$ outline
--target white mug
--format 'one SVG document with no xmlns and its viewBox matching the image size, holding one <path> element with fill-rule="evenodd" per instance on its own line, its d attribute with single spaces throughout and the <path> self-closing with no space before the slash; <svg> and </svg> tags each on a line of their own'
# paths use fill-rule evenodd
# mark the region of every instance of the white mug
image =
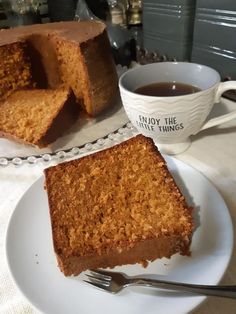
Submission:
<svg viewBox="0 0 236 314">
<path fill-rule="evenodd" d="M 220 82 L 220 77 L 219 73 L 210 67 L 198 64 L 183 62 L 161 62 L 139 66 L 124 73 L 120 78 L 119 83 L 119 87 L 124 108 L 132 124 L 144 135 L 152 138 L 162 152 L 169 154 L 177 154 L 186 150 L 191 143 L 190 136 L 195 134 L 202 130 L 221 124 L 236 118 L 236 111 L 231 112 L 212 119 L 206 122 L 207 117 L 212 109 L 213 105 L 219 101 L 223 92 L 232 89 L 236 89 L 236 81 Z M 201 89 L 198 92 L 186 95 L 162 97 L 152 96 L 148 96 L 135 93 L 135 90 L 140 87 L 159 82 L 176 82 L 191 85 Z"/>
</svg>

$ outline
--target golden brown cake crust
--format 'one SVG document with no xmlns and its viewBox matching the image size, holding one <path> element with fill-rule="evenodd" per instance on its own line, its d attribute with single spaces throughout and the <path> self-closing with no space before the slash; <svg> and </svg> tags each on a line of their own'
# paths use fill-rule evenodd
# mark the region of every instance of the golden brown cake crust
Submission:
<svg viewBox="0 0 236 314">
<path fill-rule="evenodd" d="M 113 147 L 68 163 L 63 163 L 45 170 L 46 182 L 51 220 L 54 246 L 60 268 L 67 275 L 77 274 L 89 268 L 112 267 L 117 265 L 128 264 L 164 257 L 169 257 L 175 253 L 188 254 L 193 228 L 192 212 L 168 170 L 164 160 L 157 150 L 152 140 L 140 135 Z"/>
<path fill-rule="evenodd" d="M 34 34 L 42 34 L 46 35 L 53 32 L 59 34 L 62 38 L 79 43 L 85 42 L 92 39 L 97 36 L 104 32 L 105 28 L 105 24 L 101 22 L 83 21 L 79 22 L 71 21 L 66 22 L 57 22 L 53 23 L 37 24 L 8 29 L 4 29 L 0 30 L 0 46 L 3 45 L 23 40 L 28 36 Z M 82 26 L 78 28 L 78 22 Z"/>
</svg>

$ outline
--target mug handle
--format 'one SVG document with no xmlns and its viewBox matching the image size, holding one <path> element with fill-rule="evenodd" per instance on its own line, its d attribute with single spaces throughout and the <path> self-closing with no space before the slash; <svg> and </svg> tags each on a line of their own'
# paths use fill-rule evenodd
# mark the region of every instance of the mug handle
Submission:
<svg viewBox="0 0 236 314">
<path fill-rule="evenodd" d="M 214 126 L 225 123 L 236 118 L 236 111 L 234 111 L 227 114 L 211 119 L 204 124 L 201 128 L 200 130 L 202 130 L 213 127 Z M 226 91 L 229 90 L 236 89 L 236 81 L 229 81 L 221 83 L 220 82 L 218 89 L 216 93 L 215 101 L 217 104 L 220 100 L 221 95 Z"/>
</svg>

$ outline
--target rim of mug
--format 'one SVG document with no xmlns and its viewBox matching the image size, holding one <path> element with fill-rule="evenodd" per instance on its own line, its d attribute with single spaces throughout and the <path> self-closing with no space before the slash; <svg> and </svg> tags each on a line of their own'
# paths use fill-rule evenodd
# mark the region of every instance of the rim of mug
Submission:
<svg viewBox="0 0 236 314">
<path fill-rule="evenodd" d="M 210 89 L 215 88 L 215 86 L 221 82 L 221 78 L 219 73 L 215 69 L 210 67 L 206 65 L 196 63 L 188 62 L 164 61 L 166 62 L 157 62 L 143 65 L 130 69 L 124 73 L 120 76 L 118 84 L 120 89 L 122 88 L 124 90 L 128 93 L 137 95 L 142 98 L 151 98 L 149 99 L 158 98 L 162 99 L 165 98 L 170 98 L 170 99 L 186 97 L 203 93 Z M 158 65 L 162 65 L 165 64 L 187 64 L 196 66 L 200 66 L 208 69 L 215 73 L 217 77 L 217 82 L 216 82 L 207 88 L 196 92 L 194 94 L 190 94 L 173 96 L 154 96 L 146 95 L 135 93 L 135 92 L 128 89 L 124 86 L 122 80 L 123 82 L 124 77 L 128 75 L 132 72 L 138 71 L 139 70 L 144 67 L 149 67 Z"/>
</svg>

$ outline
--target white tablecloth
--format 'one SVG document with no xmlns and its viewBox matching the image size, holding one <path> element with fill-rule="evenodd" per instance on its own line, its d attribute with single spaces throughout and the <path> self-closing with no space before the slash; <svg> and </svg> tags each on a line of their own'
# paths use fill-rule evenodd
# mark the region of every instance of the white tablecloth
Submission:
<svg viewBox="0 0 236 314">
<path fill-rule="evenodd" d="M 224 199 L 230 211 L 234 226 L 236 226 L 236 120 L 224 125 L 207 130 L 200 133 L 192 138 L 193 141 L 191 147 L 185 152 L 175 157 L 190 165 L 205 175 L 219 191 Z M 26 165 L 17 167 L 13 166 L 9 166 L 5 168 L 0 168 L 0 313 L 8 314 L 27 313 L 36 313 L 27 301 L 23 298 L 11 279 L 6 263 L 4 242 L 8 221 L 17 203 L 24 193 L 41 174 L 45 164 L 40 163 L 35 165 Z M 224 313 L 231 314 L 236 313 L 236 300 L 211 297 L 192 312 L 195 314 L 220 314 Z M 234 246 L 234 253 L 228 269 L 224 277 L 223 283 L 228 284 L 236 284 L 236 251 Z M 236 109 L 236 104 L 230 101 L 224 100 L 224 110 Z M 223 110 L 221 106 L 216 104 L 213 115 Z"/>
</svg>

